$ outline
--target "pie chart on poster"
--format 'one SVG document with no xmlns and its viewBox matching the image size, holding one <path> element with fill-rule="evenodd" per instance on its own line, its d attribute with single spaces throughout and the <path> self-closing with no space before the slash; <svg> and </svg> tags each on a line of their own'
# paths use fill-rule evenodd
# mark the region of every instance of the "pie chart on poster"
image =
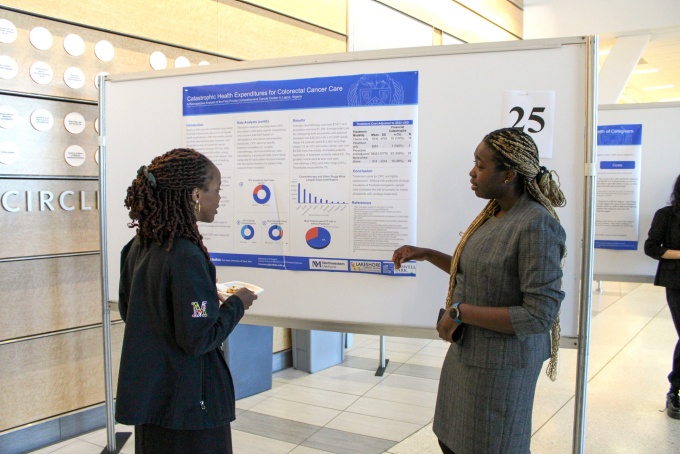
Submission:
<svg viewBox="0 0 680 454">
<path fill-rule="evenodd" d="M 259 204 L 264 204 L 268 202 L 271 196 L 271 192 L 268 186 L 261 184 L 254 188 L 253 193 L 253 197 L 255 201 Z"/>
<path fill-rule="evenodd" d="M 283 230 L 281 226 L 277 225 L 272 225 L 269 230 L 268 233 L 270 238 L 275 241 L 279 241 L 283 236 Z"/>
<path fill-rule="evenodd" d="M 246 224 L 241 228 L 241 235 L 243 239 L 248 240 L 252 239 L 255 235 L 255 231 L 252 225 Z"/>
<path fill-rule="evenodd" d="M 306 236 L 306 241 L 308 245 L 312 248 L 317 249 L 323 249 L 329 245 L 331 241 L 331 236 L 329 231 L 322 227 L 313 227 L 307 231 Z"/>
</svg>

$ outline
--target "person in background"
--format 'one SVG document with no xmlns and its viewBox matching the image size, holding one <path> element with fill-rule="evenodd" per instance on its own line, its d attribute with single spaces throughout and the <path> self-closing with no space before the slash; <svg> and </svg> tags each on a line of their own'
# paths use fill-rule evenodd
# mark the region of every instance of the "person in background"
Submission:
<svg viewBox="0 0 680 454">
<path fill-rule="evenodd" d="M 507 128 L 490 132 L 476 148 L 470 182 L 475 195 L 490 201 L 464 233 L 453 255 L 422 247 L 402 246 L 394 252 L 392 259 L 397 269 L 407 260 L 427 261 L 451 275 L 445 313 L 437 323 L 438 334 L 443 340 L 452 341 L 442 367 L 433 426 L 443 454 L 498 453 L 506 454 L 530 452 L 532 410 L 537 380 L 544 361 L 551 358 L 547 374 L 555 380 L 559 334 L 558 313 L 565 293 L 561 290 L 562 263 L 566 253 L 566 236 L 553 207 L 566 204 L 564 196 L 548 170 L 539 164 L 538 149 L 530 136 L 517 129 Z"/>
<path fill-rule="evenodd" d="M 656 211 L 644 247 L 645 254 L 659 261 L 654 281 L 654 285 L 665 287 L 667 301 L 678 337 L 673 354 L 672 369 L 668 377 L 670 388 L 666 396 L 666 410 L 669 417 L 680 420 L 680 398 L 679 394 L 680 386 L 680 174 L 676 180 L 670 199 L 670 205 Z"/>
<path fill-rule="evenodd" d="M 225 299 L 217 295 L 216 272 L 198 229 L 197 221 L 212 223 L 219 207 L 221 172 L 208 158 L 192 149 L 174 149 L 152 160 L 149 166 L 141 166 L 127 191 L 125 205 L 129 210 L 130 228 L 136 228 L 136 236 L 122 249 L 119 290 L 119 310 L 125 325 L 116 400 L 116 421 L 135 426 L 135 453 L 232 453 L 230 424 L 235 418 L 235 399 L 232 379 L 220 347 L 257 296 L 244 287 Z"/>
</svg>

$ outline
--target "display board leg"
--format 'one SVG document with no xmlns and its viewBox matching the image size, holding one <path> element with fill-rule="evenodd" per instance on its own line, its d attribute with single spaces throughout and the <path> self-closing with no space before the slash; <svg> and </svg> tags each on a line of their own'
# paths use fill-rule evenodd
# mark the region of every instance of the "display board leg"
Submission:
<svg viewBox="0 0 680 454">
<path fill-rule="evenodd" d="M 386 359 L 386 345 L 385 336 L 380 335 L 380 364 L 374 376 L 383 376 L 388 363 L 389 363 L 389 359 Z"/>
<path fill-rule="evenodd" d="M 116 432 L 115 435 L 115 446 L 114 451 L 110 451 L 107 446 L 102 450 L 101 454 L 117 454 L 121 451 L 132 434 L 131 432 Z"/>
</svg>

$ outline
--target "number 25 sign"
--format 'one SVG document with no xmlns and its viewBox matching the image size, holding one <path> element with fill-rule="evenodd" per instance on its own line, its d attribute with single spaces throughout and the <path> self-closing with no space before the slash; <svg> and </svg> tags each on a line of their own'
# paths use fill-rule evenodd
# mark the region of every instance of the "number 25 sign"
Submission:
<svg viewBox="0 0 680 454">
<path fill-rule="evenodd" d="M 502 127 L 512 127 L 520 129 L 531 136 L 538 147 L 540 158 L 552 158 L 553 152 L 554 120 L 555 91 L 528 91 L 508 90 L 503 93 Z"/>
</svg>

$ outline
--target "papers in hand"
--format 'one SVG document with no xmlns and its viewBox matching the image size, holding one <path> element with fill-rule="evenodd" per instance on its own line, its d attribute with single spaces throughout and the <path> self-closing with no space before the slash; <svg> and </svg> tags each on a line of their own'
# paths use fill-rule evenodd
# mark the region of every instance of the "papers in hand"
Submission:
<svg viewBox="0 0 680 454">
<path fill-rule="evenodd" d="M 217 283 L 216 285 L 218 293 L 223 296 L 228 297 L 235 293 L 240 289 L 244 287 L 249 289 L 254 292 L 257 296 L 265 290 L 258 286 L 244 282 L 240 281 L 231 281 L 224 283 Z"/>
</svg>

